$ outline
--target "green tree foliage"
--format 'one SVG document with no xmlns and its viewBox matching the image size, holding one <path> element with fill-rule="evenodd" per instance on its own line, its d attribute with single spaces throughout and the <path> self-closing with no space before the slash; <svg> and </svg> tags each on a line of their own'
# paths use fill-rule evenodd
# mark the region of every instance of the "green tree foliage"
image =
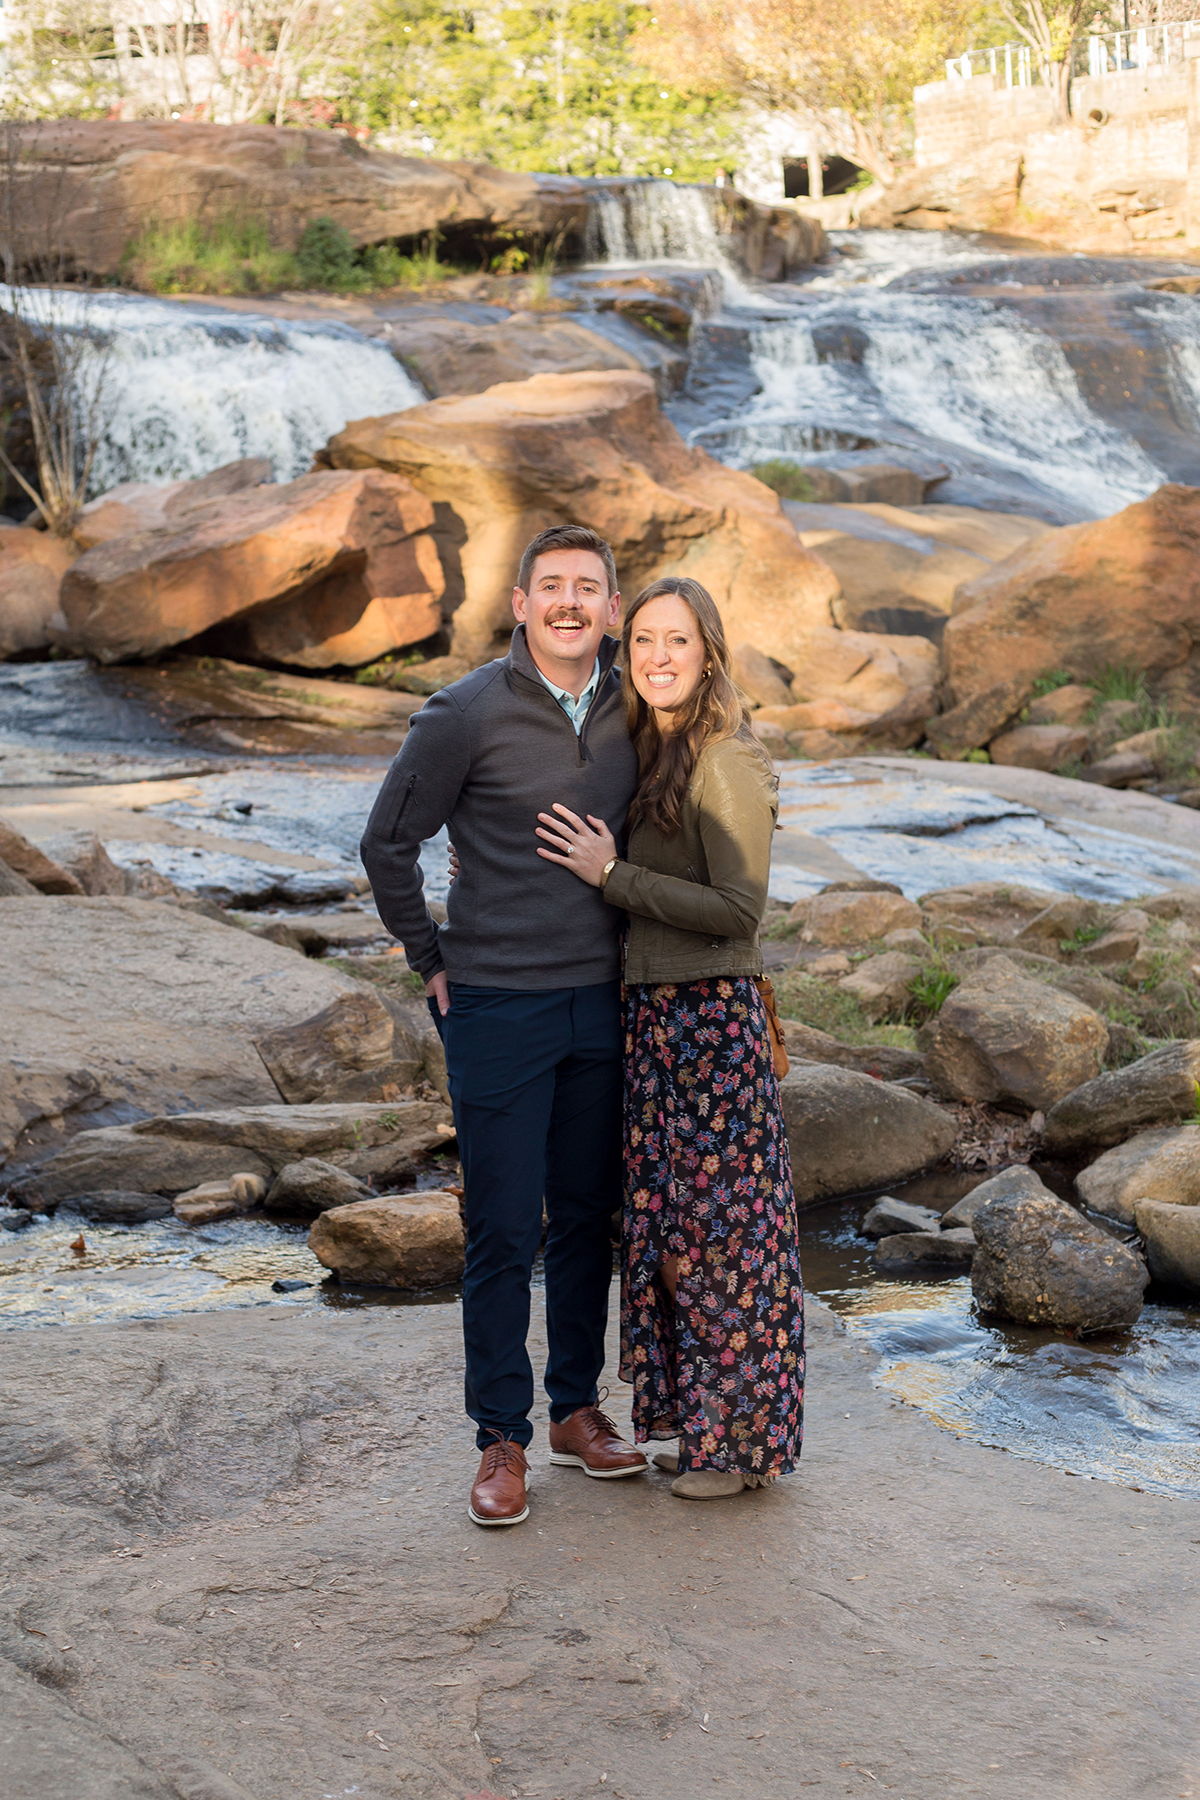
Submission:
<svg viewBox="0 0 1200 1800">
<path fill-rule="evenodd" d="M 731 146 L 736 126 L 735 101 L 726 95 L 690 90 L 651 72 L 633 51 L 634 32 L 649 16 L 649 6 L 628 0 L 493 0 L 472 7 L 457 0 L 377 0 L 365 64 L 356 77 L 358 121 L 384 133 L 395 149 L 443 158 L 485 160 L 510 169 L 547 170 L 576 175 L 669 174 L 684 180 L 707 179 L 735 158 Z"/>
</svg>

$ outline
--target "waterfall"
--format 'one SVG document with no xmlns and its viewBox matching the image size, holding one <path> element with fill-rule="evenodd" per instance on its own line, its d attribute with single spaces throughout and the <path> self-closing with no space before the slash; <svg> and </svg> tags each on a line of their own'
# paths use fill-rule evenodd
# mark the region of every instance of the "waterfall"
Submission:
<svg viewBox="0 0 1200 1800">
<path fill-rule="evenodd" d="M 678 262 L 691 267 L 711 267 L 721 276 L 726 304 L 762 311 L 762 297 L 749 287 L 735 266 L 717 231 L 709 194 L 701 187 L 678 185 L 670 180 L 645 178 L 591 189 L 585 245 L 588 258 L 608 266 L 628 266 L 646 263 Z"/>
<path fill-rule="evenodd" d="M 89 490 L 94 496 L 128 480 L 158 482 L 200 476 L 225 463 L 249 456 L 270 457 L 277 481 L 288 481 L 308 471 L 314 452 L 352 419 L 405 409 L 424 401 L 424 395 L 387 348 L 336 322 L 299 322 L 187 303 L 173 303 L 130 296 L 42 290 L 34 303 L 45 325 L 84 334 L 93 349 L 83 359 L 77 387 L 102 383 L 101 430 Z"/>
<path fill-rule="evenodd" d="M 691 438 L 732 464 L 744 467 L 780 454 L 813 461 L 824 449 L 890 445 L 923 451 L 962 475 L 1009 477 L 1014 506 L 1029 483 L 1066 501 L 1065 516 L 1104 516 L 1152 492 L 1165 478 L 1134 438 L 1107 423 L 1088 407 L 1060 344 L 1012 312 L 985 299 L 862 290 L 815 295 L 786 322 L 763 323 L 751 336 L 751 359 L 761 390 L 737 417 L 698 428 Z"/>
</svg>

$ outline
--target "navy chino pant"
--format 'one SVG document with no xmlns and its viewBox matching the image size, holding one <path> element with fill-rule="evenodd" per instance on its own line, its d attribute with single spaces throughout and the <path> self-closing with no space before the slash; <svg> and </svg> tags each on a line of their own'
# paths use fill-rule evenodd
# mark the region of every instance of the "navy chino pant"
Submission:
<svg viewBox="0 0 1200 1800">
<path fill-rule="evenodd" d="M 462 1301 L 466 1369 L 465 1408 L 477 1425 L 477 1444 L 483 1449 L 496 1431 L 524 1446 L 532 1439 L 533 1372 L 527 1349 L 532 1268 L 542 1235 L 543 1203 L 549 1221 L 544 1256 L 549 1356 L 544 1379 L 554 1422 L 597 1399 L 612 1271 L 611 1217 L 621 1198 L 622 1025 L 618 982 L 532 992 L 452 985 L 450 1012 L 436 1021 L 442 1033 L 464 1179 L 467 1232 Z"/>
</svg>

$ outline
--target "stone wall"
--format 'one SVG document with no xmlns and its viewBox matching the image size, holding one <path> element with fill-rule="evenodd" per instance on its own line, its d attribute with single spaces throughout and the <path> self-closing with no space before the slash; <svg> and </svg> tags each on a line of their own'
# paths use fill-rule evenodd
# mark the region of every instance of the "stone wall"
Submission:
<svg viewBox="0 0 1200 1800">
<path fill-rule="evenodd" d="M 1053 123 L 1051 93 L 1044 87 L 1011 88 L 993 74 L 925 85 L 915 90 L 915 160 L 886 198 L 895 222 L 960 224 L 1012 230 L 1098 250 L 1130 249 L 1143 242 L 1183 239 L 1188 233 L 1187 194 L 1190 161 L 1200 154 L 1200 126 L 1191 125 L 1193 148 L 1189 154 L 1189 84 L 1196 65 L 1191 61 L 1074 80 L 1069 125 Z"/>
</svg>

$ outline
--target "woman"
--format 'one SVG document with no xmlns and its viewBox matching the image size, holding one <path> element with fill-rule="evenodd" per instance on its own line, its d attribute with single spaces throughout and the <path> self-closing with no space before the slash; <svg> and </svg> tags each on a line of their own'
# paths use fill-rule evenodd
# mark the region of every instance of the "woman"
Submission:
<svg viewBox="0 0 1200 1800">
<path fill-rule="evenodd" d="M 680 1471 L 671 1491 L 684 1499 L 716 1498 L 765 1484 L 794 1468 L 800 1451 L 803 1404 L 803 1308 L 794 1195 L 767 1018 L 755 978 L 763 970 L 757 934 L 767 896 L 771 841 L 777 813 L 776 781 L 733 683 L 720 615 L 706 589 L 690 579 L 667 578 L 649 585 L 629 607 L 623 630 L 623 679 L 629 727 L 641 768 L 625 859 L 601 819 L 580 819 L 561 804 L 540 816 L 541 855 L 566 867 L 630 915 L 626 960 L 625 1196 L 622 1264 L 621 1375 L 633 1385 L 637 1440 L 679 1438 L 679 1456 L 658 1455 L 656 1463 Z"/>
</svg>

